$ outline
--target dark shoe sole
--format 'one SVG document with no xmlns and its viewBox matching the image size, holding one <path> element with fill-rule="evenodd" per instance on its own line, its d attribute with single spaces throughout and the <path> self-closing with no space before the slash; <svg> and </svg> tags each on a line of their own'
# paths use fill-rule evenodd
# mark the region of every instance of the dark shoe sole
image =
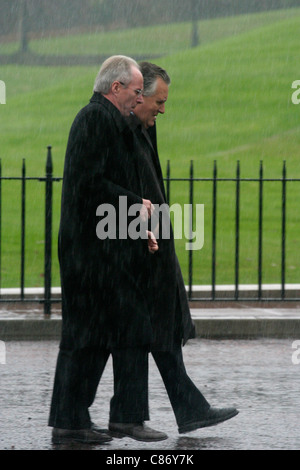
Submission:
<svg viewBox="0 0 300 470">
<path fill-rule="evenodd" d="M 102 441 L 96 440 L 85 440 L 77 438 L 52 438 L 52 443 L 56 445 L 69 444 L 74 443 L 78 443 L 90 445 L 100 445 L 107 444 L 113 440 L 111 439 L 107 439 Z"/>
<path fill-rule="evenodd" d="M 111 439 L 107 439 L 103 441 L 93 440 L 85 440 L 77 438 L 52 438 L 52 443 L 56 445 L 61 445 L 65 444 L 78 443 L 90 445 L 102 445 L 107 444 L 113 440 Z"/>
<path fill-rule="evenodd" d="M 230 419 L 236 416 L 239 412 L 236 410 L 234 411 L 233 411 L 227 415 L 222 417 L 223 418 L 218 418 L 190 423 L 183 426 L 179 427 L 179 432 L 180 434 L 190 432 L 197 429 L 206 427 L 213 426 L 220 423 Z"/>
<path fill-rule="evenodd" d="M 135 440 L 143 442 L 156 442 L 168 439 L 168 437 L 167 435 L 163 437 L 157 438 L 143 438 L 135 436 L 129 433 L 125 433 L 117 431 L 111 431 L 109 430 L 110 437 L 111 436 L 115 438 L 120 438 L 129 437 Z"/>
<path fill-rule="evenodd" d="M 95 439 L 87 439 L 77 436 L 52 436 L 52 443 L 55 444 L 64 444 L 79 443 L 95 445 L 97 444 L 100 445 L 108 443 L 112 441 L 112 438 L 109 436 L 104 437 L 100 438 L 101 439 L 95 437 Z M 100 432 L 99 435 L 101 436 Z"/>
</svg>

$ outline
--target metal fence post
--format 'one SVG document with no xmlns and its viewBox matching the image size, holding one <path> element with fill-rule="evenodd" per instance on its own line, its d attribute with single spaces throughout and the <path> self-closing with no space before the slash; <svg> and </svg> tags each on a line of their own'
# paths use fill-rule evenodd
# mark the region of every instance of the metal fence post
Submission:
<svg viewBox="0 0 300 470">
<path fill-rule="evenodd" d="M 44 313 L 47 317 L 51 315 L 51 258 L 52 252 L 51 248 L 52 242 L 52 200 L 53 170 L 51 150 L 51 146 L 48 146 L 46 166 L 46 178 L 45 201 L 45 260 L 44 269 Z"/>
<path fill-rule="evenodd" d="M 284 300 L 285 296 L 285 264 L 286 258 L 285 260 L 286 248 L 285 244 L 286 240 L 286 163 L 284 160 L 283 164 L 282 177 L 282 223 L 281 254 L 281 299 Z"/>
<path fill-rule="evenodd" d="M 263 239 L 263 163 L 261 160 L 260 164 L 259 177 L 259 220 L 258 227 L 259 231 L 258 236 L 258 299 L 261 300 L 262 296 L 262 261 Z"/>
<path fill-rule="evenodd" d="M 168 159 L 167 163 L 166 178 L 166 197 L 167 201 L 166 201 L 169 206 L 170 204 L 170 162 Z"/>
<path fill-rule="evenodd" d="M 235 227 L 235 300 L 238 300 L 239 294 L 239 238 L 240 216 L 240 163 L 241 162 L 237 161 L 236 178 L 236 204 Z"/>
<path fill-rule="evenodd" d="M 2 162 L 0 158 L 0 299 L 2 296 L 1 297 L 2 278 Z"/>
<path fill-rule="evenodd" d="M 193 220 L 194 198 L 194 178 L 193 161 L 191 161 L 190 163 L 190 167 L 189 190 L 189 212 L 190 210 L 189 217 L 190 217 L 189 224 L 189 241 L 191 245 L 192 240 L 193 224 Z M 193 299 L 192 298 L 193 273 L 193 251 L 190 247 L 189 252 L 189 300 Z"/>
<path fill-rule="evenodd" d="M 25 163 L 25 159 L 23 159 L 22 170 L 22 175 L 21 198 L 21 276 L 20 280 L 21 292 L 21 299 L 24 300 L 24 291 L 25 269 L 25 198 L 26 200 L 25 192 L 26 176 Z"/>
<path fill-rule="evenodd" d="M 212 209 L 212 300 L 215 300 L 215 295 L 216 275 L 216 232 L 217 210 L 217 164 L 215 160 L 214 162 L 213 175 L 213 186 Z"/>
</svg>

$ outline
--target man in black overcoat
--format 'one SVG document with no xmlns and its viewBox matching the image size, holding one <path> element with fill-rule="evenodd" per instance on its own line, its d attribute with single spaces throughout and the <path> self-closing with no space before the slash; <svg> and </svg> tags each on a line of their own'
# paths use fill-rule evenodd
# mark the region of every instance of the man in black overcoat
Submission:
<svg viewBox="0 0 300 470">
<path fill-rule="evenodd" d="M 228 408 L 220 409 L 211 407 L 200 391 L 187 375 L 182 357 L 182 347 L 188 339 L 194 337 L 194 329 L 191 317 L 185 288 L 178 260 L 175 253 L 174 239 L 171 226 L 169 231 L 164 232 L 170 236 L 164 236 L 163 230 L 154 229 L 166 223 L 166 218 L 162 220 L 161 212 L 156 216 L 156 210 L 166 204 L 166 198 L 161 168 L 158 155 L 156 136 L 156 118 L 159 113 L 163 114 L 168 96 L 168 90 L 170 79 L 166 71 L 157 65 L 148 62 L 144 62 L 140 64 L 144 80 L 143 102 L 136 107 L 130 117 L 131 127 L 135 132 L 135 143 L 139 157 L 138 162 L 140 180 L 143 182 L 142 197 L 151 201 L 155 208 L 151 216 L 154 221 L 150 226 L 154 228 L 153 235 L 157 238 L 158 248 L 154 255 L 149 258 L 151 269 L 151 284 L 153 291 L 151 323 L 153 329 L 157 335 L 151 343 L 151 352 L 163 379 L 177 422 L 179 433 L 185 433 L 199 428 L 213 425 L 231 418 L 239 412 L 234 408 Z"/>
<path fill-rule="evenodd" d="M 155 441 L 168 438 L 166 434 L 145 426 L 144 421 L 149 420 L 148 401 L 148 356 L 150 345 L 158 336 L 151 320 L 152 304 L 151 266 L 149 260 L 157 248 L 148 230 L 145 236 L 136 238 L 128 237 L 124 231 L 124 225 L 136 220 L 132 214 L 128 217 L 123 205 L 138 207 L 137 216 L 142 219 L 151 215 L 151 202 L 142 196 L 142 182 L 140 178 L 134 143 L 134 136 L 125 119 L 142 101 L 143 77 L 136 62 L 124 56 L 115 56 L 105 61 L 96 78 L 93 95 L 89 104 L 78 113 L 71 127 L 66 153 L 63 182 L 59 236 L 59 254 L 62 295 L 62 334 L 56 370 L 49 422 L 53 428 L 52 435 L 53 442 L 58 443 L 73 440 L 100 443 L 110 441 L 111 437 L 104 433 L 92 423 L 88 410 L 94 400 L 97 388 L 108 358 L 112 353 L 114 378 L 114 394 L 110 403 L 110 425 L 118 435 L 125 433 L 136 439 L 147 441 Z M 113 209 L 108 219 L 107 236 L 99 228 L 104 218 L 103 208 Z"/>
</svg>

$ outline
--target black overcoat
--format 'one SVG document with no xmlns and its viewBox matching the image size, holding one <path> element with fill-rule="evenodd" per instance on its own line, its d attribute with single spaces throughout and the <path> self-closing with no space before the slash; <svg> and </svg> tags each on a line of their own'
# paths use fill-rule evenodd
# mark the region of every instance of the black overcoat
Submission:
<svg viewBox="0 0 300 470">
<path fill-rule="evenodd" d="M 145 345 L 159 349 L 168 349 L 173 342 L 174 326 L 174 312 L 169 315 L 169 308 L 159 322 L 153 312 L 153 283 L 151 259 L 146 239 L 138 238 L 134 240 L 129 237 L 119 240 L 119 196 L 127 196 L 127 206 L 142 203 L 142 189 L 138 163 L 138 156 L 133 133 L 116 107 L 99 93 L 94 93 L 89 104 L 78 113 L 71 128 L 66 152 L 61 207 L 61 215 L 58 246 L 61 276 L 62 298 L 62 332 L 61 347 L 68 349 L 87 347 L 123 347 Z M 116 210 L 116 239 L 99 239 L 95 231 L 98 223 L 97 208 L 103 204 L 111 204 Z M 174 284 L 169 285 L 167 276 L 161 289 L 166 289 L 165 294 L 175 297 Z M 190 334 L 190 323 L 184 336 L 186 339 Z"/>
<path fill-rule="evenodd" d="M 153 309 L 152 316 L 152 323 L 155 327 L 152 350 L 167 350 L 172 348 L 172 338 L 176 340 L 183 340 L 184 345 L 188 339 L 195 337 L 195 328 L 191 318 L 185 287 L 179 262 L 175 250 L 173 231 L 170 220 L 170 227 L 169 233 L 170 237 L 164 238 L 161 230 L 159 231 L 158 238 L 159 250 L 150 259 L 152 286 L 154 294 L 152 304 Z M 147 160 L 150 161 L 154 177 L 151 179 L 151 173 L 144 171 L 142 165 L 138 165 L 138 169 L 142 187 L 142 194 L 144 198 L 150 198 L 153 204 L 162 205 L 167 203 L 161 167 L 157 147 L 156 126 L 150 127 L 147 131 L 140 126 L 137 126 L 137 120 L 133 119 L 131 125 L 135 130 L 135 135 L 139 135 L 138 144 L 142 147 L 138 152 L 139 155 L 138 162 L 140 162 L 142 153 L 147 154 Z M 153 191 L 154 179 L 157 181 L 157 189 Z M 160 217 L 160 225 L 162 230 L 163 223 Z M 157 219 L 156 217 L 152 227 L 155 227 Z M 150 180 L 150 184 L 146 183 Z"/>
</svg>

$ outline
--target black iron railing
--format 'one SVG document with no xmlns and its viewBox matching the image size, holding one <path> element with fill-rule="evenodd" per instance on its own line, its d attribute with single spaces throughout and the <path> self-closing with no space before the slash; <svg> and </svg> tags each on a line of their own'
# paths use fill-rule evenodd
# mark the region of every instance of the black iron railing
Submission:
<svg viewBox="0 0 300 470">
<path fill-rule="evenodd" d="M 30 177 L 26 176 L 26 170 L 25 159 L 23 159 L 22 168 L 22 177 L 16 177 L 2 176 L 2 168 L 0 160 L 0 287 L 2 284 L 2 231 L 2 181 L 21 181 L 21 222 L 20 226 L 21 242 L 20 269 L 20 295 L 16 297 L 10 298 L 6 296 L 0 296 L 0 302 L 14 303 L 15 302 L 38 302 L 44 304 L 44 311 L 45 315 L 51 315 L 51 304 L 54 302 L 60 302 L 60 299 L 54 299 L 51 294 L 52 274 L 52 221 L 53 215 L 52 211 L 53 199 L 53 183 L 63 179 L 58 177 L 53 177 L 53 168 L 51 146 L 48 146 L 47 150 L 46 167 L 45 177 Z M 45 209 L 44 228 L 45 238 L 44 261 L 44 295 L 37 298 L 26 298 L 25 293 L 25 270 L 26 248 L 25 244 L 26 228 L 26 181 L 36 181 L 45 183 Z"/>
<path fill-rule="evenodd" d="M 286 287 L 286 207 L 287 183 L 295 182 L 299 184 L 300 178 L 287 178 L 286 171 L 286 161 L 283 162 L 282 173 L 281 178 L 264 178 L 263 171 L 263 161 L 260 162 L 259 174 L 258 178 L 241 178 L 240 173 L 240 162 L 237 160 L 236 170 L 236 174 L 234 178 L 228 178 L 218 177 L 217 172 L 217 161 L 214 162 L 213 175 L 211 178 L 200 178 L 194 176 L 194 165 L 191 160 L 189 178 L 171 178 L 170 163 L 167 164 L 166 183 L 167 202 L 170 205 L 171 182 L 180 181 L 186 181 L 189 185 L 189 203 L 194 205 L 195 183 L 200 182 L 210 182 L 212 185 L 212 225 L 211 229 L 212 237 L 211 262 L 211 291 L 208 297 L 198 297 L 193 294 L 193 262 L 194 254 L 191 249 L 188 254 L 189 258 L 188 265 L 188 296 L 190 301 L 236 301 L 240 300 L 255 301 L 300 301 L 300 291 L 294 292 L 292 296 L 288 297 Z M 269 296 L 263 297 L 262 281 L 263 265 L 262 261 L 263 249 L 263 195 L 264 185 L 268 182 L 278 182 L 281 186 L 281 263 L 280 294 L 273 298 Z M 219 182 L 235 182 L 235 227 L 234 268 L 234 296 L 225 295 L 225 297 L 217 296 L 216 289 L 216 280 L 217 258 L 216 246 L 217 242 L 217 193 Z M 257 289 L 255 294 L 248 298 L 244 294 L 241 299 L 240 284 L 240 220 L 241 208 L 240 206 L 241 182 L 257 182 L 259 186 L 258 195 L 258 250 Z"/>
<path fill-rule="evenodd" d="M 240 283 L 240 220 L 241 208 L 240 187 L 242 182 L 258 182 L 258 250 L 257 289 L 254 295 L 248 298 L 243 295 L 243 300 L 274 301 L 300 301 L 300 296 L 297 292 L 292 296 L 287 296 L 286 285 L 286 203 L 287 182 L 300 182 L 300 178 L 287 178 L 285 161 L 283 165 L 281 178 L 264 178 L 262 161 L 260 165 L 258 178 L 242 178 L 240 174 L 240 165 L 237 161 L 235 178 L 219 178 L 217 172 L 217 163 L 214 162 L 212 178 L 200 178 L 194 176 L 194 166 L 192 161 L 190 165 L 189 178 L 172 178 L 170 162 L 168 162 L 165 180 L 167 199 L 169 206 L 171 198 L 171 186 L 173 182 L 186 182 L 189 187 L 189 204 L 193 206 L 196 192 L 195 185 L 208 182 L 212 185 L 211 194 L 211 279 L 210 292 L 205 296 L 198 296 L 193 292 L 194 276 L 194 250 L 188 250 L 188 280 L 187 293 L 190 301 L 236 301 L 241 300 Z M 21 228 L 20 293 L 18 297 L 9 298 L 5 296 L 0 296 L 0 302 L 31 302 L 36 301 L 44 304 L 44 312 L 48 317 L 51 313 L 51 306 L 53 302 L 61 302 L 60 298 L 52 295 L 52 275 L 53 199 L 53 183 L 62 181 L 62 177 L 53 177 L 53 171 L 51 147 L 47 147 L 46 171 L 44 177 L 30 177 L 26 176 L 25 160 L 23 160 L 21 177 L 8 177 L 2 176 L 1 165 L 0 161 L 0 288 L 1 286 L 2 260 L 1 254 L 2 240 L 2 180 L 21 180 Z M 38 298 L 27 298 L 25 294 L 25 266 L 26 248 L 25 244 L 26 212 L 26 183 L 30 180 L 35 180 L 45 184 L 45 207 L 44 224 L 45 241 L 44 256 L 44 282 L 43 295 Z M 277 182 L 281 187 L 281 266 L 280 291 L 279 295 L 273 298 L 269 295 L 264 298 L 262 289 L 263 269 L 263 218 L 264 212 L 263 195 L 266 182 Z M 234 256 L 234 286 L 233 295 L 219 296 L 216 290 L 217 258 L 218 210 L 218 191 L 220 182 L 233 182 L 235 186 L 235 215 Z"/>
</svg>

